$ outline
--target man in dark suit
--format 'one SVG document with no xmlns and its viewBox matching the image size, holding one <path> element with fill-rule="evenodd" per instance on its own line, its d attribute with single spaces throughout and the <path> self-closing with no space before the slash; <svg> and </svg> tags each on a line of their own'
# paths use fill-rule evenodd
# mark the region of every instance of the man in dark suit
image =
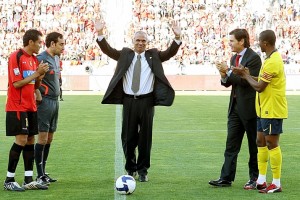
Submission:
<svg viewBox="0 0 300 200">
<path fill-rule="evenodd" d="M 116 69 L 105 94 L 102 101 L 103 104 L 123 104 L 123 112 L 122 131 L 121 136 L 124 155 L 126 160 L 125 169 L 129 175 L 135 176 L 137 171 L 139 175 L 138 181 L 147 183 L 148 179 L 147 175 L 150 164 L 150 157 L 152 141 L 152 133 L 154 110 L 154 106 L 159 105 L 168 106 L 172 105 L 174 99 L 175 93 L 173 89 L 164 74 L 162 63 L 167 60 L 176 55 L 181 43 L 180 38 L 181 30 L 178 22 L 172 22 L 172 29 L 175 35 L 175 39 L 165 51 L 161 51 L 155 48 L 146 50 L 148 41 L 147 34 L 143 31 L 137 31 L 134 36 L 133 41 L 134 49 L 124 47 L 122 50 L 117 50 L 111 47 L 103 36 L 103 30 L 105 26 L 104 22 L 96 19 L 95 28 L 98 33 L 97 42 L 104 54 L 117 61 Z M 138 158 L 135 153 L 136 147 L 138 150 Z"/>
<path fill-rule="evenodd" d="M 231 68 L 227 67 L 226 63 L 222 62 L 216 62 L 217 69 L 219 70 L 221 77 L 221 84 L 226 87 L 232 86 L 228 111 L 227 134 L 226 148 L 224 154 L 225 158 L 221 172 L 220 178 L 216 180 L 211 180 L 208 184 L 215 186 L 222 187 L 231 185 L 235 178 L 238 154 L 240 150 L 244 134 L 246 132 L 248 140 L 249 156 L 250 156 L 248 164 L 249 168 L 249 181 L 244 185 L 244 189 L 255 189 L 256 185 L 256 180 L 258 176 L 257 151 L 256 138 L 256 122 L 255 99 L 255 90 L 249 85 L 247 81 L 232 73 L 232 67 L 236 67 L 240 64 L 247 67 L 251 75 L 257 77 L 261 66 L 261 60 L 258 54 L 253 51 L 250 47 L 249 36 L 248 32 L 244 29 L 235 29 L 229 33 L 230 37 L 229 44 L 233 52 L 237 53 L 231 58 L 230 62 Z"/>
</svg>

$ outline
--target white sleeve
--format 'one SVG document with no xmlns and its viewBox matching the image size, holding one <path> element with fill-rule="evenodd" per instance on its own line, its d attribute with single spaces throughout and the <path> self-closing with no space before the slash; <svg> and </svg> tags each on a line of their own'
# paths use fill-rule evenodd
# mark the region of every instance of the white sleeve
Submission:
<svg viewBox="0 0 300 200">
<path fill-rule="evenodd" d="M 100 41 L 105 37 L 103 35 L 99 35 L 97 38 L 98 41 Z"/>
</svg>

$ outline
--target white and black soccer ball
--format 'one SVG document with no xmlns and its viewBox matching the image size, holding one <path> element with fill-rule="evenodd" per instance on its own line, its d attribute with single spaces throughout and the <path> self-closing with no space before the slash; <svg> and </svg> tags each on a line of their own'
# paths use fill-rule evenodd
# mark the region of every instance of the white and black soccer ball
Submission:
<svg viewBox="0 0 300 200">
<path fill-rule="evenodd" d="M 136 186 L 136 182 L 134 178 L 135 177 L 133 177 L 129 175 L 122 175 L 117 179 L 115 183 L 115 187 L 116 191 L 120 194 L 132 194 L 135 190 Z"/>
</svg>

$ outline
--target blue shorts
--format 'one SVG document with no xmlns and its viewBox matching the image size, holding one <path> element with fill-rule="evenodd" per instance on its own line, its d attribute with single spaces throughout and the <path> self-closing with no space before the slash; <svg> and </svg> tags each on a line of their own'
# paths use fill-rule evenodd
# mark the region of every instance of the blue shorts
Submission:
<svg viewBox="0 0 300 200">
<path fill-rule="evenodd" d="M 258 116 L 257 121 L 257 132 L 264 132 L 262 133 L 266 136 L 268 135 L 272 135 L 281 134 L 282 133 L 282 129 L 283 119 L 273 119 L 259 118 Z"/>
</svg>

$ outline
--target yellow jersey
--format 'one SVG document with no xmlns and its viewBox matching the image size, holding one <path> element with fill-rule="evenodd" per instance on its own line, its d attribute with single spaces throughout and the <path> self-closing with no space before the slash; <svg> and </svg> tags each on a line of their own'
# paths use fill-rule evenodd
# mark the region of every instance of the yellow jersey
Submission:
<svg viewBox="0 0 300 200">
<path fill-rule="evenodd" d="M 256 112 L 258 117 L 263 118 L 272 118 L 283 119 L 288 117 L 288 112 L 286 96 L 286 79 L 284 71 L 284 64 L 281 56 L 279 52 L 275 51 L 264 61 L 263 65 L 260 70 L 258 81 L 263 81 L 269 84 L 267 86 L 261 93 L 256 92 Z"/>
</svg>

